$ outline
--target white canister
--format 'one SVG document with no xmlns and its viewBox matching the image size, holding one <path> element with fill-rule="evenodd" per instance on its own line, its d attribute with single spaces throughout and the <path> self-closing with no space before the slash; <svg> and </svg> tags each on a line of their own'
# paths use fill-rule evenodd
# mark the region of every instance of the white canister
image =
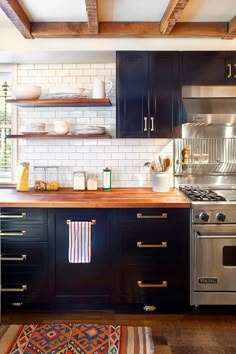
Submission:
<svg viewBox="0 0 236 354">
<path fill-rule="evenodd" d="M 75 173 L 74 171 L 73 178 L 73 189 L 76 190 L 85 190 L 86 186 L 86 173 L 83 171 L 76 171 Z"/>
<path fill-rule="evenodd" d="M 168 174 L 164 172 L 153 173 L 153 181 L 152 188 L 154 192 L 168 192 L 170 189 L 170 178 Z"/>
</svg>

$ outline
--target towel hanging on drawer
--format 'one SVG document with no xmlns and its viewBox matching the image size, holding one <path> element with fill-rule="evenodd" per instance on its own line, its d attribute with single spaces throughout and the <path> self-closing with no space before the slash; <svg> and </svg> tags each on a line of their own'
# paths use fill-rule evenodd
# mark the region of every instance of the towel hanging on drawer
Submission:
<svg viewBox="0 0 236 354">
<path fill-rule="evenodd" d="M 69 263 L 90 263 L 91 259 L 91 225 L 92 225 L 91 221 L 73 221 L 69 222 Z"/>
</svg>

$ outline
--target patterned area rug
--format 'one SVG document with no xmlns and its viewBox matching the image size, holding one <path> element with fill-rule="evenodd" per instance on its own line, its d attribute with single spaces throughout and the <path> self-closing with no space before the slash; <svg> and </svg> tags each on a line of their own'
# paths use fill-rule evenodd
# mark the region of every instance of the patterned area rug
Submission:
<svg viewBox="0 0 236 354">
<path fill-rule="evenodd" d="M 88 324 L 68 324 L 50 323 L 52 324 L 10 325 L 1 327 L 0 336 L 0 354 L 11 354 L 100 354 L 154 354 L 154 347 L 150 327 L 137 327 L 114 325 Z"/>
</svg>

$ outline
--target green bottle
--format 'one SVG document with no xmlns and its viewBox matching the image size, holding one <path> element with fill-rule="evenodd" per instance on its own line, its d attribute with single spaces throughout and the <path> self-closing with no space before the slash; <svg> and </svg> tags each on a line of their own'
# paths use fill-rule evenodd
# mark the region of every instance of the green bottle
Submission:
<svg viewBox="0 0 236 354">
<path fill-rule="evenodd" d="M 108 190 L 111 190 L 111 168 L 110 170 L 107 166 L 104 170 L 103 168 L 103 189 L 104 191 Z"/>
</svg>

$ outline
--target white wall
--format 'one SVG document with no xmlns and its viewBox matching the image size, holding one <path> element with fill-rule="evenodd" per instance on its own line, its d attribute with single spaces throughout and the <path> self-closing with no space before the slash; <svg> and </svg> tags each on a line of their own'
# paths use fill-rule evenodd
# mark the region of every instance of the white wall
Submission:
<svg viewBox="0 0 236 354">
<path fill-rule="evenodd" d="M 72 129 L 84 124 L 99 125 L 104 126 L 113 135 L 113 139 L 19 139 L 18 161 L 29 161 L 31 168 L 31 186 L 35 178 L 33 166 L 59 166 L 61 186 L 72 187 L 73 171 L 82 171 L 97 173 L 100 187 L 102 186 L 102 169 L 107 166 L 112 167 L 112 187 L 150 187 L 152 174 L 149 168 L 143 166 L 146 161 L 158 160 L 158 154 L 172 159 L 173 149 L 173 141 L 169 139 L 115 139 L 116 106 L 115 77 L 116 68 L 114 62 L 105 64 L 18 64 L 18 83 L 27 83 L 40 85 L 44 93 L 49 89 L 61 87 L 84 87 L 89 95 L 91 95 L 94 76 L 106 80 L 110 80 L 114 83 L 111 95 L 112 107 L 102 107 L 38 108 L 18 107 L 18 131 L 22 131 L 26 123 L 33 122 L 44 122 L 48 131 L 53 130 L 53 120 L 65 120 L 70 122 Z M 169 175 L 173 185 L 172 171 L 171 169 Z"/>
</svg>

